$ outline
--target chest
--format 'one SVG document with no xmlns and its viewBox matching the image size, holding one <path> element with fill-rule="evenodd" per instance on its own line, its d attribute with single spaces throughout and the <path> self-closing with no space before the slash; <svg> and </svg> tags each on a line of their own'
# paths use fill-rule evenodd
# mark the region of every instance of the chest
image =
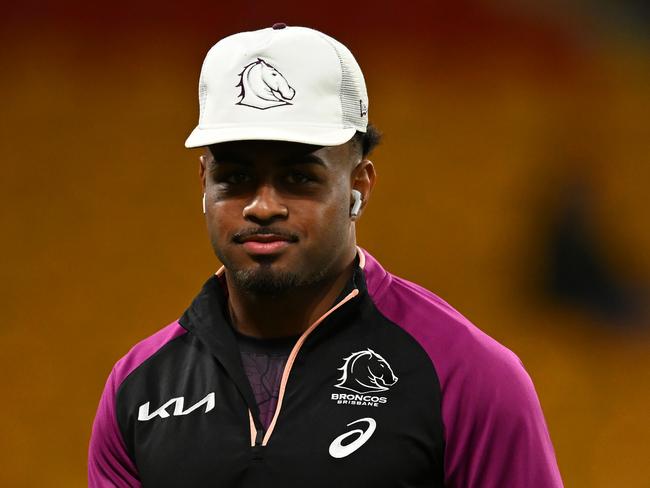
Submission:
<svg viewBox="0 0 650 488">
<path fill-rule="evenodd" d="M 253 425 L 249 407 L 228 372 L 208 354 L 182 354 L 143 377 L 122 422 L 145 487 L 206 486 L 340 486 L 407 487 L 434 486 L 441 477 L 443 451 L 439 410 L 439 395 L 434 379 L 421 362 L 421 357 L 398 344 L 367 338 L 339 341 L 320 347 L 306 348 L 286 365 L 274 419 L 268 429 L 262 432 Z"/>
</svg>

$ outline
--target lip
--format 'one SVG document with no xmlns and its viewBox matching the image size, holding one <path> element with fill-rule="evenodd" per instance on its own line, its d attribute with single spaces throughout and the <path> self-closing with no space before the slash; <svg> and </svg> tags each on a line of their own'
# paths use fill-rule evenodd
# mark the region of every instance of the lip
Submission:
<svg viewBox="0 0 650 488">
<path fill-rule="evenodd" d="M 288 247 L 290 243 L 285 240 L 280 240 L 265 242 L 250 240 L 242 244 L 244 248 L 249 254 L 262 255 L 266 255 L 275 254 L 283 250 Z"/>
<path fill-rule="evenodd" d="M 288 247 L 291 242 L 289 240 L 282 236 L 271 234 L 257 234 L 242 239 L 241 244 L 248 253 L 254 255 L 269 255 L 279 253 Z"/>
</svg>

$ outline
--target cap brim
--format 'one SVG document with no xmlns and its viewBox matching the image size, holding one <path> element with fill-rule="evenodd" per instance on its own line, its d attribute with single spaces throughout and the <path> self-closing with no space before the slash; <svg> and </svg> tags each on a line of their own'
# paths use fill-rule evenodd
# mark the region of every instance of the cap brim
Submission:
<svg viewBox="0 0 650 488">
<path fill-rule="evenodd" d="M 247 127 L 195 128 L 185 142 L 185 147 L 190 148 L 201 147 L 224 142 L 246 140 L 267 140 L 292 142 L 325 146 L 334 146 L 343 144 L 350 140 L 356 132 L 356 128 L 346 128 L 298 127 L 257 127 L 245 126 Z"/>
</svg>

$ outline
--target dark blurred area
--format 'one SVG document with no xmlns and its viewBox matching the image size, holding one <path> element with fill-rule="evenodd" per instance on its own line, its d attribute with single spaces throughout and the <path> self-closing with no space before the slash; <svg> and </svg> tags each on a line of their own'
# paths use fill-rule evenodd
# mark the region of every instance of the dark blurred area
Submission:
<svg viewBox="0 0 650 488">
<path fill-rule="evenodd" d="M 197 79 L 205 52 L 222 36 L 283 23 L 313 27 L 338 38 L 352 50 L 364 71 L 370 96 L 369 118 L 386 136 L 373 156 L 380 179 L 359 227 L 359 241 L 391 271 L 433 290 L 520 357 L 537 386 L 566 487 L 649 487 L 650 323 L 650 191 L 650 4 L 646 1 L 534 1 L 484 0 L 388 2 L 329 2 L 319 5 L 297 1 L 143 2 L 22 1 L 4 5 L 0 17 L 1 159 L 2 276 L 0 289 L 5 320 L 0 328 L 3 350 L 1 487 L 86 486 L 86 450 L 97 401 L 112 365 L 136 342 L 177 318 L 218 264 L 207 241 L 201 210 L 197 152 L 182 147 L 198 116 Z"/>
<path fill-rule="evenodd" d="M 643 304 L 647 302 L 647 287 L 636 287 L 623 274 L 613 261 L 613 256 L 599 225 L 597 187 L 583 172 L 570 176 L 557 190 L 557 196 L 551 207 L 545 254 L 542 254 L 545 274 L 544 289 L 552 302 L 587 312 L 607 325 L 618 326 L 643 326 L 645 321 Z"/>
</svg>

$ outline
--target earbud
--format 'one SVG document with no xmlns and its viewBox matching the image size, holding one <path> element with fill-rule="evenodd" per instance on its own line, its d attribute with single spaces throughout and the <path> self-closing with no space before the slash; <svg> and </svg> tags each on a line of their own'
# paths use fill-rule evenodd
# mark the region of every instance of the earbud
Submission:
<svg viewBox="0 0 650 488">
<path fill-rule="evenodd" d="M 350 211 L 350 216 L 353 217 L 357 217 L 362 204 L 362 197 L 361 192 L 355 189 L 351 190 L 351 191 L 354 202 L 352 207 Z"/>
<path fill-rule="evenodd" d="M 206 205 L 205 201 L 206 195 L 207 194 L 203 193 L 202 202 L 202 208 L 203 214 L 206 214 Z"/>
</svg>

